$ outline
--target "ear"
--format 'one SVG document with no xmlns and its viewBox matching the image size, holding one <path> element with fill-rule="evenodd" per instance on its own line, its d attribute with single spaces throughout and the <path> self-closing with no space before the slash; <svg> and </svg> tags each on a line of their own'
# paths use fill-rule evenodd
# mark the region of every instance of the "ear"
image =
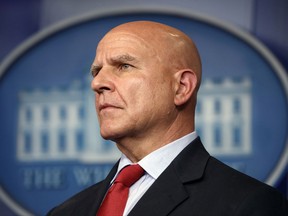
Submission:
<svg viewBox="0 0 288 216">
<path fill-rule="evenodd" d="M 176 75 L 177 84 L 174 101 L 175 105 L 178 106 L 185 104 L 193 95 L 196 91 L 197 81 L 198 83 L 196 74 L 193 70 L 189 69 L 179 70 L 175 75 Z"/>
</svg>

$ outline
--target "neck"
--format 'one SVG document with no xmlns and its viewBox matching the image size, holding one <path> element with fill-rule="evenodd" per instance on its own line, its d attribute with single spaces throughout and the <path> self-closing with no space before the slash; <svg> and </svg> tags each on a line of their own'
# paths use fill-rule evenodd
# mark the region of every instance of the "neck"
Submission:
<svg viewBox="0 0 288 216">
<path fill-rule="evenodd" d="M 134 163 L 136 163 L 149 154 L 154 151 L 180 138 L 194 131 L 194 125 L 189 122 L 189 124 L 181 124 L 181 126 L 176 129 L 172 127 L 165 130 L 157 131 L 152 132 L 145 136 L 139 137 L 126 137 L 116 140 L 116 142 L 118 149 L 130 159 Z"/>
</svg>

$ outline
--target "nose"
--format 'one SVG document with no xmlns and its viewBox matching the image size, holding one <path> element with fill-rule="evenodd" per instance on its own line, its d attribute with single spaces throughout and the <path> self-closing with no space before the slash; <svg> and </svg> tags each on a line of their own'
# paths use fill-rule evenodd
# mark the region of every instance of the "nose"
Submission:
<svg viewBox="0 0 288 216">
<path fill-rule="evenodd" d="M 110 76 L 108 71 L 104 71 L 103 68 L 102 68 L 100 72 L 94 77 L 91 83 L 91 86 L 92 90 L 99 94 L 100 94 L 106 91 L 114 91 L 114 86 L 115 86 L 113 82 L 112 77 Z"/>
</svg>

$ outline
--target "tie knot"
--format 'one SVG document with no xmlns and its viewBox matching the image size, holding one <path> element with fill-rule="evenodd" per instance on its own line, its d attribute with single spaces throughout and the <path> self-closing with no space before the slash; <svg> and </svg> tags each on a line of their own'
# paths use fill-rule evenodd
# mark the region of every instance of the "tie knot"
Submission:
<svg viewBox="0 0 288 216">
<path fill-rule="evenodd" d="M 138 164 L 134 165 L 130 165 L 123 168 L 120 172 L 116 178 L 115 183 L 120 182 L 127 187 L 129 187 L 132 185 L 143 176 L 145 172 L 142 167 Z"/>
</svg>

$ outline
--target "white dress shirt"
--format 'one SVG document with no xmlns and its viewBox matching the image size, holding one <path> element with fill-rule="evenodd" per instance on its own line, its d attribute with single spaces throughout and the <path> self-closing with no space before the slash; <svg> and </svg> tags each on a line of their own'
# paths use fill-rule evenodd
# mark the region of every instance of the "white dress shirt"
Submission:
<svg viewBox="0 0 288 216">
<path fill-rule="evenodd" d="M 195 131 L 154 151 L 148 155 L 137 163 L 144 169 L 146 173 L 134 184 L 130 187 L 129 191 L 129 195 L 123 215 L 123 216 L 127 216 L 128 214 L 143 195 L 154 182 L 169 165 L 180 152 L 190 143 L 198 136 Z M 116 177 L 122 168 L 133 163 L 123 154 L 122 155 L 118 167 L 118 169 L 111 183 L 113 183 Z"/>
</svg>

